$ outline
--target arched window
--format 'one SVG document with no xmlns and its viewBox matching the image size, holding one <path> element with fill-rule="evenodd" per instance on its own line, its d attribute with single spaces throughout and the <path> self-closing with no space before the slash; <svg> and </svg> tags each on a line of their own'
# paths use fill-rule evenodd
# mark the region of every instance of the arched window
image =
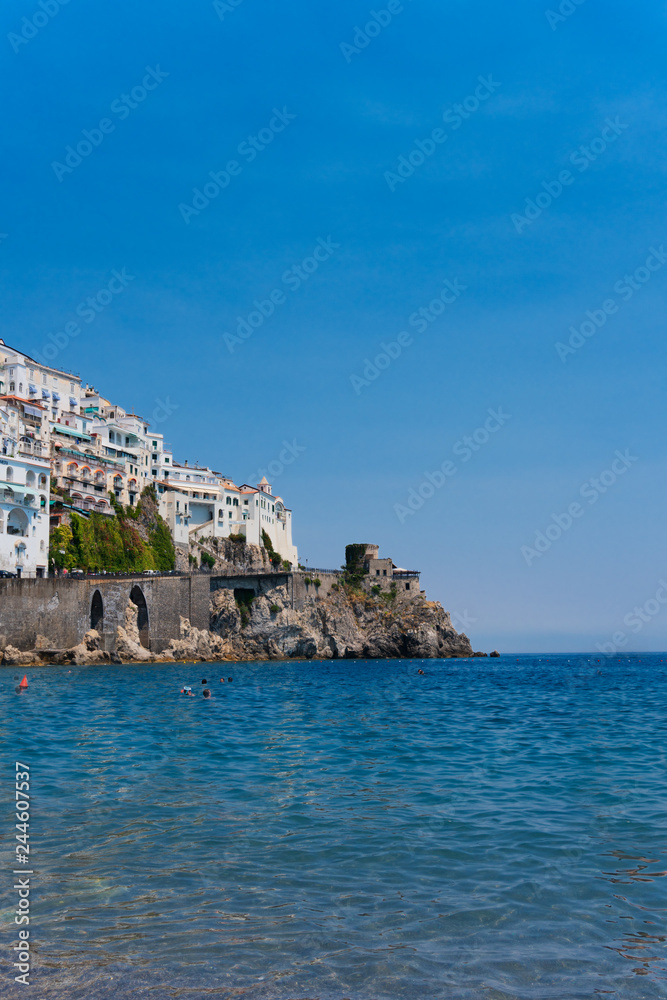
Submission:
<svg viewBox="0 0 667 1000">
<path fill-rule="evenodd" d="M 36 477 L 35 473 L 31 470 L 29 470 L 26 475 L 26 485 L 32 487 L 36 484 Z"/>
<path fill-rule="evenodd" d="M 26 537 L 29 533 L 28 529 L 29 527 L 28 518 L 24 511 L 18 508 L 14 508 L 10 511 L 7 523 L 7 533 L 11 535 L 16 535 Z"/>
<path fill-rule="evenodd" d="M 8 466 L 6 472 L 6 478 L 7 482 L 13 482 L 14 477 L 13 474 L 13 468 L 10 466 Z"/>
<path fill-rule="evenodd" d="M 39 481 L 39 485 L 40 489 L 45 489 L 47 486 L 47 476 L 44 474 L 40 474 Z"/>
</svg>

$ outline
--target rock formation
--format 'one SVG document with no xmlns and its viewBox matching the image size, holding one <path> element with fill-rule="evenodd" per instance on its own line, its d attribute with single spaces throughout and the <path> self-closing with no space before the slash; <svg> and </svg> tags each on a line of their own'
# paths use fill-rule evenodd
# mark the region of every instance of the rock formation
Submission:
<svg viewBox="0 0 667 1000">
<path fill-rule="evenodd" d="M 367 595 L 349 593 L 342 589 L 322 599 L 313 598 L 302 610 L 291 609 L 285 587 L 278 587 L 267 596 L 256 597 L 248 610 L 238 606 L 231 590 L 217 590 L 211 598 L 211 631 L 225 639 L 234 659 L 337 658 L 432 658 L 473 655 L 468 637 L 455 631 L 449 615 L 439 603 L 427 601 L 422 594 L 409 601 L 387 601 Z"/>
<path fill-rule="evenodd" d="M 186 618 L 181 617 L 179 638 L 170 640 L 168 647 L 161 653 L 152 652 L 141 645 L 136 606 L 130 599 L 126 608 L 123 626 L 118 626 L 114 653 L 101 649 L 102 638 L 96 630 L 88 631 L 81 642 L 71 649 L 54 654 L 48 650 L 48 640 L 40 635 L 40 648 L 25 653 L 10 645 L 4 648 L 4 664 L 27 666 L 47 662 L 82 666 L 106 663 L 245 660 L 388 658 L 441 658 L 474 656 L 467 635 L 457 633 L 448 614 L 439 603 L 428 601 L 422 593 L 405 599 L 395 594 L 372 594 L 339 585 L 325 597 L 309 596 L 300 608 L 293 608 L 287 586 L 276 586 L 260 596 L 244 600 L 239 590 L 217 589 L 211 596 L 209 630 L 195 629 Z"/>
</svg>

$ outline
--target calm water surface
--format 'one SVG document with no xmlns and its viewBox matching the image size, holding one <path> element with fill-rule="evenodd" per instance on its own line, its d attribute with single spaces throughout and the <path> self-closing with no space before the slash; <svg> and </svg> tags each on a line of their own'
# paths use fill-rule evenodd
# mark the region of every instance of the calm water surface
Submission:
<svg viewBox="0 0 667 1000">
<path fill-rule="evenodd" d="M 362 1000 L 590 998 L 602 993 L 620 998 L 665 997 L 667 990 L 667 825 L 666 764 L 667 654 L 608 660 L 576 656 L 464 661 L 343 662 L 30 669 L 28 693 L 15 695 L 17 668 L 0 669 L 3 782 L 2 871 L 12 872 L 14 759 L 28 761 L 32 780 L 33 972 L 29 995 L 36 1000 L 125 997 Z M 27 996 L 7 971 L 15 905 L 13 890 L 4 894 L 1 996 Z M 216 697 L 208 703 L 200 695 L 204 676 Z M 192 684 L 196 699 L 178 696 L 183 683 Z"/>
</svg>

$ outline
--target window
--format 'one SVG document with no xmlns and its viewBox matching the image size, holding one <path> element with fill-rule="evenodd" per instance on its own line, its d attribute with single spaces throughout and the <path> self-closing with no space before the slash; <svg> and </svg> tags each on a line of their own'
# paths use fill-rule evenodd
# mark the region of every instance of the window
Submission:
<svg viewBox="0 0 667 1000">
<path fill-rule="evenodd" d="M 10 466 L 8 466 L 6 472 L 6 478 L 7 482 L 12 482 L 13 480 L 13 468 Z"/>
<path fill-rule="evenodd" d="M 380 574 L 380 570 L 378 569 L 376 569 L 376 576 L 379 576 Z"/>
<path fill-rule="evenodd" d="M 405 589 L 408 590 L 410 590 L 410 584 L 408 583 L 405 584 Z"/>
<path fill-rule="evenodd" d="M 152 444 L 152 446 L 154 450 L 157 449 L 157 441 L 153 441 Z"/>
<path fill-rule="evenodd" d="M 385 570 L 387 569 L 383 570 L 383 576 L 387 577 L 387 570 Z"/>
<path fill-rule="evenodd" d="M 231 497 L 227 496 L 226 499 L 226 503 L 227 505 L 231 505 L 232 504 L 232 500 Z"/>
<path fill-rule="evenodd" d="M 14 375 L 14 368 L 12 367 L 10 367 L 9 371 L 10 377 L 13 377 Z"/>
<path fill-rule="evenodd" d="M 169 459 L 167 456 L 164 460 L 165 464 L 168 464 L 170 460 Z"/>
<path fill-rule="evenodd" d="M 11 393 L 15 391 L 15 384 L 14 382 L 10 382 L 9 388 Z"/>
<path fill-rule="evenodd" d="M 34 371 L 33 369 L 29 369 L 29 377 L 30 379 L 34 379 Z"/>
<path fill-rule="evenodd" d="M 233 516 L 231 511 L 230 511 L 228 516 L 230 520 L 232 517 Z"/>
<path fill-rule="evenodd" d="M 45 384 L 47 383 L 47 375 L 44 373 L 43 372 L 42 379 L 42 383 Z"/>
<path fill-rule="evenodd" d="M 238 498 L 234 498 L 233 501 L 233 506 L 239 506 Z"/>
<path fill-rule="evenodd" d="M 247 499 L 245 500 L 244 501 L 244 505 L 247 506 L 249 502 Z"/>
<path fill-rule="evenodd" d="M 176 501 L 176 510 L 179 511 L 180 509 L 180 501 Z"/>
<path fill-rule="evenodd" d="M 152 459 L 153 462 L 157 462 L 158 460 L 158 456 L 157 454 L 153 454 Z"/>
</svg>

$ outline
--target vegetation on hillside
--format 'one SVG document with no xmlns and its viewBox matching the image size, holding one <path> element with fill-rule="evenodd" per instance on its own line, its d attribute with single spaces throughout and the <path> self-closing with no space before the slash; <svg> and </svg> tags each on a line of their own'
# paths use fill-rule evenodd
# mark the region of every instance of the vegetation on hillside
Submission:
<svg viewBox="0 0 667 1000">
<path fill-rule="evenodd" d="M 92 512 L 87 518 L 72 512 L 70 525 L 63 524 L 51 530 L 50 549 L 51 568 L 73 570 L 119 572 L 137 572 L 151 569 L 161 571 L 173 570 L 175 563 L 175 550 L 168 526 L 158 513 L 157 500 L 154 487 L 151 485 L 145 488 L 136 507 L 124 508 L 114 501 L 115 517 Z"/>
<path fill-rule="evenodd" d="M 346 562 L 342 568 L 343 570 L 342 583 L 347 590 L 353 592 L 360 592 L 362 589 L 362 583 L 367 575 L 367 571 L 364 567 L 363 559 L 367 549 L 367 544 L 353 543 L 346 546 L 345 552 Z"/>
</svg>

